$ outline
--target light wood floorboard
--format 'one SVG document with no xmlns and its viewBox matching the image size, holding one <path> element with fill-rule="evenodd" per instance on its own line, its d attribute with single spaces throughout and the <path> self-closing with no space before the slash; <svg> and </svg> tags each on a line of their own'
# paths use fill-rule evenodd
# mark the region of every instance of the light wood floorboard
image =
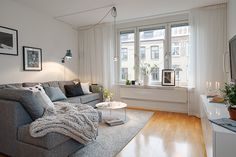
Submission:
<svg viewBox="0 0 236 157">
<path fill-rule="evenodd" d="M 195 117 L 184 114 L 179 113 L 161 112 L 157 111 L 149 121 L 145 127 L 140 131 L 138 135 L 133 138 L 130 142 L 116 157 L 206 157 L 205 147 L 204 145 L 201 127 L 200 119 Z"/>
<path fill-rule="evenodd" d="M 147 124 L 130 142 L 116 157 L 206 157 L 206 153 L 205 151 L 201 128 L 201 123 L 199 118 L 178 113 L 162 112 L 157 111 L 152 117 Z M 0 154 L 0 157 L 7 157 L 5 156 Z"/>
</svg>

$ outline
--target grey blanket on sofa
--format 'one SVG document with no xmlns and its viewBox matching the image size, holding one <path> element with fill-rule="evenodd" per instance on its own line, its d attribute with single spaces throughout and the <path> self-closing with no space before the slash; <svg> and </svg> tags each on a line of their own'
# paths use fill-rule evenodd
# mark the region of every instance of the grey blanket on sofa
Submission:
<svg viewBox="0 0 236 157">
<path fill-rule="evenodd" d="M 49 110 L 46 110 L 43 117 L 36 120 L 30 124 L 30 132 L 31 136 L 36 137 L 41 137 L 51 132 L 55 132 L 68 136 L 81 143 L 85 145 L 95 140 L 97 136 L 98 123 L 99 119 L 98 111 L 93 108 L 93 107 L 83 104 L 73 104 L 65 102 L 59 102 L 55 103 L 55 109 L 53 112 Z"/>
</svg>

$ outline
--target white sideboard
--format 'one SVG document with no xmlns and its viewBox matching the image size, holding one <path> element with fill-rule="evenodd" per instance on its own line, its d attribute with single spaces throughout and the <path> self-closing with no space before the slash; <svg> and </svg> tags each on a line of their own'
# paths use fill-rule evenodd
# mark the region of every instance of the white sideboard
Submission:
<svg viewBox="0 0 236 157">
<path fill-rule="evenodd" d="M 229 116 L 227 109 L 227 108 L 224 104 L 216 103 L 209 103 L 207 98 L 205 97 L 207 96 L 202 95 L 201 98 L 202 102 L 200 107 L 201 115 L 201 121 L 204 140 L 206 149 L 207 157 L 236 157 L 236 133 L 217 125 L 210 122 L 209 120 L 224 118 L 228 118 Z"/>
</svg>

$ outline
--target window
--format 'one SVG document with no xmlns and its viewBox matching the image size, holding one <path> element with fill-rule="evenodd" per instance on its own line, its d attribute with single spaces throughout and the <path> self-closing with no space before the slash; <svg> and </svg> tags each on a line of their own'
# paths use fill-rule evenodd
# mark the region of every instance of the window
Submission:
<svg viewBox="0 0 236 157">
<path fill-rule="evenodd" d="M 134 31 L 130 30 L 132 31 L 128 31 L 120 32 L 120 69 L 120 80 L 123 81 L 128 79 L 130 80 L 134 80 L 135 78 L 135 72 L 134 68 L 135 64 L 135 55 L 134 50 L 135 52 L 134 35 Z"/>
<path fill-rule="evenodd" d="M 128 68 L 122 68 L 121 71 L 121 79 L 123 80 L 127 80 L 128 78 Z"/>
<path fill-rule="evenodd" d="M 121 48 L 121 60 L 123 61 L 127 61 L 128 59 L 128 49 L 126 48 Z"/>
<path fill-rule="evenodd" d="M 151 73 L 152 79 L 152 81 L 159 81 L 160 79 L 159 68 L 154 68 L 152 74 Z"/>
<path fill-rule="evenodd" d="M 151 46 L 151 59 L 156 59 L 154 60 L 159 59 L 159 46 Z"/>
<path fill-rule="evenodd" d="M 189 36 L 189 27 L 187 23 L 179 22 L 181 23 L 167 23 L 162 25 L 156 26 L 135 27 L 131 29 L 125 30 L 126 31 L 121 30 L 119 38 L 120 42 L 120 61 L 119 66 L 120 70 L 120 81 L 123 82 L 127 79 L 132 80 L 137 80 L 142 82 L 144 72 L 142 66 L 149 63 L 150 67 L 148 68 L 155 68 L 150 75 L 151 84 L 161 84 L 161 73 L 162 69 L 167 68 L 171 68 L 176 69 L 177 67 L 179 71 L 176 71 L 176 80 L 179 80 L 180 85 L 187 85 L 187 76 L 188 58 Z M 125 47 L 127 49 L 121 49 Z"/>
<path fill-rule="evenodd" d="M 176 70 L 175 71 L 175 79 L 176 81 L 180 81 L 181 80 L 180 77 L 180 72 L 182 69 L 181 70 L 180 65 L 172 65 L 172 69 Z"/>
<path fill-rule="evenodd" d="M 143 34 L 143 38 L 146 39 L 153 38 L 153 31 L 151 30 L 149 31 L 144 31 Z"/>
<path fill-rule="evenodd" d="M 172 55 L 173 57 L 178 56 L 180 56 L 180 43 L 178 42 L 172 42 Z"/>
<path fill-rule="evenodd" d="M 143 46 L 141 46 L 140 49 L 140 58 L 141 60 L 145 60 L 146 56 L 146 48 Z"/>
<path fill-rule="evenodd" d="M 128 34 L 121 34 L 120 38 L 122 43 L 123 42 L 124 42 L 128 40 Z"/>
<path fill-rule="evenodd" d="M 171 26 L 171 41 L 172 59 L 172 68 L 174 69 L 178 69 L 175 71 L 176 77 L 176 81 L 180 81 L 180 85 L 187 85 L 187 74 L 188 60 L 188 56 L 189 38 L 189 26 L 186 24 L 176 24 Z M 179 30 L 177 35 L 175 32 L 175 30 Z"/>
</svg>

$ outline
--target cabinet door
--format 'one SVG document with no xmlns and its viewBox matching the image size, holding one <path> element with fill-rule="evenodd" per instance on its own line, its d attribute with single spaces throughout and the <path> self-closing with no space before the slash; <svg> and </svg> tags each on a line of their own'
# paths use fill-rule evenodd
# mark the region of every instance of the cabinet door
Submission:
<svg viewBox="0 0 236 157">
<path fill-rule="evenodd" d="M 216 156 L 214 157 L 236 157 L 236 138 L 235 134 L 228 133 L 224 133 L 216 132 L 216 138 L 215 142 L 216 142 L 215 152 Z"/>
<path fill-rule="evenodd" d="M 205 144 L 206 149 L 207 157 L 215 157 L 213 156 L 214 140 L 214 135 L 211 122 L 208 120 L 207 115 L 203 106 L 203 103 L 201 107 L 200 106 L 201 114 L 201 121 L 203 136 Z"/>
</svg>

